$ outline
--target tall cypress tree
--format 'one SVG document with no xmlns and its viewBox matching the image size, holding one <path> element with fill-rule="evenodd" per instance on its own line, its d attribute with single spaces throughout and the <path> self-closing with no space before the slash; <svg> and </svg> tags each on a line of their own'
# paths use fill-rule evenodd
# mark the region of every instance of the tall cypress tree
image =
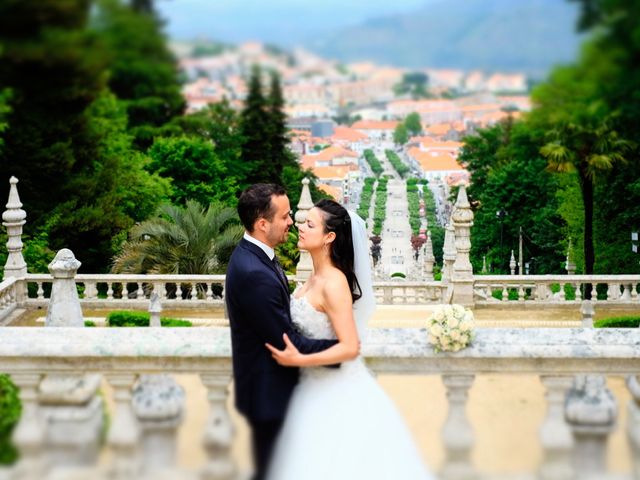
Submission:
<svg viewBox="0 0 640 480">
<path fill-rule="evenodd" d="M 241 151 L 241 160 L 246 167 L 247 175 L 247 183 L 272 182 L 280 182 L 280 179 L 270 160 L 271 152 L 271 122 L 266 100 L 263 94 L 260 67 L 253 66 L 249 82 L 249 89 L 244 110 L 242 111 L 240 124 L 243 141 Z"/>
<path fill-rule="evenodd" d="M 271 163 L 274 176 L 278 182 L 282 182 L 282 177 L 283 169 L 287 166 L 292 166 L 296 165 L 295 157 L 288 147 L 290 141 L 287 135 L 286 115 L 283 110 L 285 104 L 281 86 L 280 77 L 276 72 L 272 72 L 270 89 L 267 104 L 269 116 L 270 142 L 270 147 L 268 159 Z"/>
</svg>

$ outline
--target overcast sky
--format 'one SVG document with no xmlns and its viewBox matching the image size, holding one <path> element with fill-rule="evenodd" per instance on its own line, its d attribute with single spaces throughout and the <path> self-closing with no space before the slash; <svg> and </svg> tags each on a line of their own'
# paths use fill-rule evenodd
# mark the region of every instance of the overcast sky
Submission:
<svg viewBox="0 0 640 480">
<path fill-rule="evenodd" d="M 166 30 L 171 37 L 177 39 L 188 39 L 203 37 L 230 42 L 236 42 L 248 40 L 258 40 L 290 46 L 304 40 L 312 40 L 315 35 L 353 24 L 358 24 L 367 19 L 398 13 L 408 12 L 428 3 L 433 3 L 438 0 L 315 0 L 310 1 L 292 0 L 159 0 L 156 4 L 161 14 L 168 22 Z"/>
</svg>

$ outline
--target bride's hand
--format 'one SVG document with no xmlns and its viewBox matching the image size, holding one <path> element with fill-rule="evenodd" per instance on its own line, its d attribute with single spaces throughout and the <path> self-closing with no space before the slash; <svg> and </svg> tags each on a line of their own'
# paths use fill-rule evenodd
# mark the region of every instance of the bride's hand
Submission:
<svg viewBox="0 0 640 480">
<path fill-rule="evenodd" d="M 277 363 L 283 366 L 300 366 L 300 361 L 302 356 L 293 343 L 288 338 L 287 334 L 283 334 L 283 338 L 285 345 L 285 350 L 279 350 L 269 344 L 265 344 L 272 354 Z"/>
</svg>

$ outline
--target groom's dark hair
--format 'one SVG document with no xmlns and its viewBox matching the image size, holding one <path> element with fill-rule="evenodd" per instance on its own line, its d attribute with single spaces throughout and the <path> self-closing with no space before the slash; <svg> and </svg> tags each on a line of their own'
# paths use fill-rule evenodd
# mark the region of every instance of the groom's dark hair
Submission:
<svg viewBox="0 0 640 480">
<path fill-rule="evenodd" d="M 237 209 L 240 219 L 244 227 L 249 233 L 253 232 L 255 222 L 260 218 L 264 218 L 271 222 L 275 213 L 275 209 L 271 201 L 273 195 L 278 196 L 286 195 L 286 190 L 282 186 L 275 184 L 270 184 L 258 183 L 251 186 L 244 190 L 240 196 Z"/>
</svg>

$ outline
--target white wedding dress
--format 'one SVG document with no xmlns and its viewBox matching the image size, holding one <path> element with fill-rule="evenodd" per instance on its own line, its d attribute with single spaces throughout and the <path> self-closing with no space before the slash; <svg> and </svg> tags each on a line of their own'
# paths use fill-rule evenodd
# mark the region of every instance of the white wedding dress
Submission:
<svg viewBox="0 0 640 480">
<path fill-rule="evenodd" d="M 302 368 L 300 381 L 294 391 L 284 424 L 274 452 L 268 478 L 274 480 L 419 480 L 434 478 L 426 471 L 409 431 L 394 405 L 368 370 L 361 358 L 342 363 L 340 368 Z M 320 339 L 332 339 L 336 337 L 327 315 L 316 310 L 305 297 L 297 298 L 293 296 L 291 302 L 292 320 L 306 337 Z"/>
</svg>

